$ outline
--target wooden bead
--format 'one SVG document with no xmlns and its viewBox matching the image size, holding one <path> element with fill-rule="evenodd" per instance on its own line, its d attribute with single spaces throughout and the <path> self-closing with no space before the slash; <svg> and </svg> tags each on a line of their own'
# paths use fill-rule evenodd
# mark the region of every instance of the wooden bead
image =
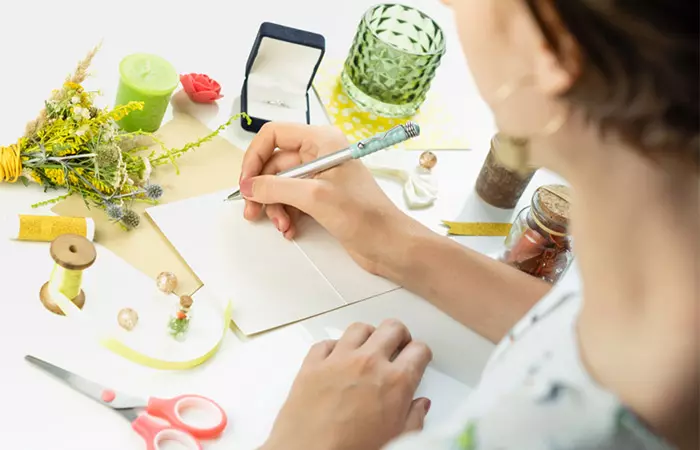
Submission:
<svg viewBox="0 0 700 450">
<path fill-rule="evenodd" d="M 193 303 L 193 299 L 190 296 L 184 295 L 180 297 L 180 306 L 183 308 L 187 309 L 191 307 Z"/>
<path fill-rule="evenodd" d="M 158 289 L 164 293 L 169 294 L 173 292 L 177 287 L 178 282 L 177 278 L 174 273 L 168 272 L 163 272 L 158 275 L 156 282 Z"/>
<path fill-rule="evenodd" d="M 138 314 L 133 309 L 129 308 L 124 308 L 118 312 L 118 324 L 127 331 L 131 331 L 138 323 Z"/>
<path fill-rule="evenodd" d="M 436 165 L 437 161 L 436 155 L 430 151 L 425 151 L 420 155 L 419 162 L 421 167 L 428 170 L 432 169 Z"/>
</svg>

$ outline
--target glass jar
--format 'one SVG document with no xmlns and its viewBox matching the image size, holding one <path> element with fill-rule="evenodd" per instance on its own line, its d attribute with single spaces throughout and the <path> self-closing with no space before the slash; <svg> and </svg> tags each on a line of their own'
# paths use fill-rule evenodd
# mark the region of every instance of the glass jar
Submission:
<svg viewBox="0 0 700 450">
<path fill-rule="evenodd" d="M 537 168 L 529 168 L 523 171 L 512 170 L 500 163 L 496 153 L 509 150 L 501 147 L 508 145 L 501 134 L 496 134 L 491 141 L 490 150 L 478 176 L 475 188 L 480 198 L 492 206 L 503 209 L 514 209 L 535 173 Z"/>
<path fill-rule="evenodd" d="M 516 268 L 521 271 L 551 283 L 556 283 L 567 270 L 573 258 L 571 247 L 571 239 L 568 233 L 570 198 L 570 192 L 568 187 L 560 185 L 546 185 L 538 188 L 533 195 L 531 205 L 522 210 L 517 216 L 505 241 L 505 251 L 500 255 L 499 260 Z"/>
</svg>

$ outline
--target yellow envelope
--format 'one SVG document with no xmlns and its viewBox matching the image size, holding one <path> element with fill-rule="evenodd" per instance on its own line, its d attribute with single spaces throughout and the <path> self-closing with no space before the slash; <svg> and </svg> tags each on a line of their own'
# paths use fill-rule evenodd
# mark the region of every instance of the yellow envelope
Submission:
<svg viewBox="0 0 700 450">
<path fill-rule="evenodd" d="M 176 293 L 180 295 L 191 295 L 201 287 L 202 283 L 143 210 L 152 205 L 136 202 L 133 208 L 142 218 L 138 228 L 128 231 L 111 222 L 103 210 L 92 208 L 88 209 L 80 196 L 75 195 L 53 206 L 52 211 L 63 216 L 80 216 L 91 217 L 95 220 L 96 231 L 94 241 L 104 246 L 145 274 L 154 279 L 163 271 L 173 272 L 179 281 Z M 244 152 L 220 136 L 185 154 L 177 160 L 180 171 L 179 176 L 172 165 L 159 166 L 153 170 L 151 180 L 164 188 L 164 194 L 159 203 L 169 203 L 237 186 Z M 175 113 L 173 119 L 161 127 L 157 135 L 170 148 L 179 148 L 210 133 L 210 129 L 193 117 L 182 113 Z"/>
</svg>

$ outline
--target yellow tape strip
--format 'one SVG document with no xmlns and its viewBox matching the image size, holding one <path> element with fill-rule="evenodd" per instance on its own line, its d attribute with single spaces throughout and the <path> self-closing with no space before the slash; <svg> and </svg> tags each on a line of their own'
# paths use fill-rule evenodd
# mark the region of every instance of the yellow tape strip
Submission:
<svg viewBox="0 0 700 450">
<path fill-rule="evenodd" d="M 140 365 L 162 370 L 184 370 L 193 368 L 200 365 L 212 357 L 218 351 L 225 336 L 231 320 L 232 310 L 232 305 L 230 301 L 225 309 L 223 326 L 221 338 L 217 342 L 211 349 L 202 355 L 193 359 L 184 361 L 173 361 L 160 359 L 149 356 L 134 349 L 128 346 L 118 339 L 109 336 L 100 338 L 101 345 L 114 353 Z M 52 298 L 59 307 L 64 313 L 66 317 L 83 317 L 76 315 L 83 312 L 65 296 L 61 293 L 53 290 L 51 293 Z"/>
<path fill-rule="evenodd" d="M 444 226 L 448 227 L 448 234 L 452 235 L 467 236 L 507 236 L 510 231 L 512 224 L 508 223 L 504 223 L 458 222 L 442 221 Z"/>
<path fill-rule="evenodd" d="M 18 240 L 50 242 L 60 235 L 67 234 L 76 234 L 87 238 L 87 219 L 83 217 L 39 216 L 41 215 L 19 215 L 19 230 L 17 236 Z"/>
</svg>

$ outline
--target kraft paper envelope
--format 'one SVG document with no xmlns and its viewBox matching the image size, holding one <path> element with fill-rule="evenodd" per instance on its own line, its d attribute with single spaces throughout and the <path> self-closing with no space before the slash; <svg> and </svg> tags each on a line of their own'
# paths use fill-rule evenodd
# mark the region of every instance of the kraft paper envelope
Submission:
<svg viewBox="0 0 700 450">
<path fill-rule="evenodd" d="M 241 331 L 248 336 L 285 325 L 400 288 L 387 280 L 368 273 L 356 264 L 341 245 L 317 223 L 307 216 L 301 219 L 298 234 L 294 241 L 286 240 L 268 219 L 250 222 L 243 218 L 244 201 L 224 202 L 229 190 L 147 209 L 147 213 L 207 287 L 213 289 L 217 295 L 233 303 L 233 320 Z"/>
<path fill-rule="evenodd" d="M 134 203 L 134 209 L 142 218 L 138 228 L 128 231 L 111 222 L 102 210 L 92 207 L 88 209 L 80 196 L 75 195 L 51 208 L 56 213 L 63 216 L 88 216 L 95 220 L 96 229 L 95 240 L 147 275 L 155 279 L 163 271 L 173 272 L 180 281 L 176 293 L 189 296 L 202 286 L 201 282 L 143 211 L 150 205 L 143 203 Z M 244 153 L 225 139 L 219 136 L 177 159 L 180 170 L 179 176 L 172 165 L 159 166 L 153 170 L 151 180 L 165 188 L 160 203 L 167 203 L 221 190 L 237 184 Z M 180 148 L 211 133 L 210 129 L 193 117 L 182 113 L 175 113 L 173 119 L 161 127 L 157 135 L 170 148 Z M 197 243 L 198 237 L 194 229 L 188 237 Z M 183 218 L 195 212 L 183 210 Z"/>
</svg>

